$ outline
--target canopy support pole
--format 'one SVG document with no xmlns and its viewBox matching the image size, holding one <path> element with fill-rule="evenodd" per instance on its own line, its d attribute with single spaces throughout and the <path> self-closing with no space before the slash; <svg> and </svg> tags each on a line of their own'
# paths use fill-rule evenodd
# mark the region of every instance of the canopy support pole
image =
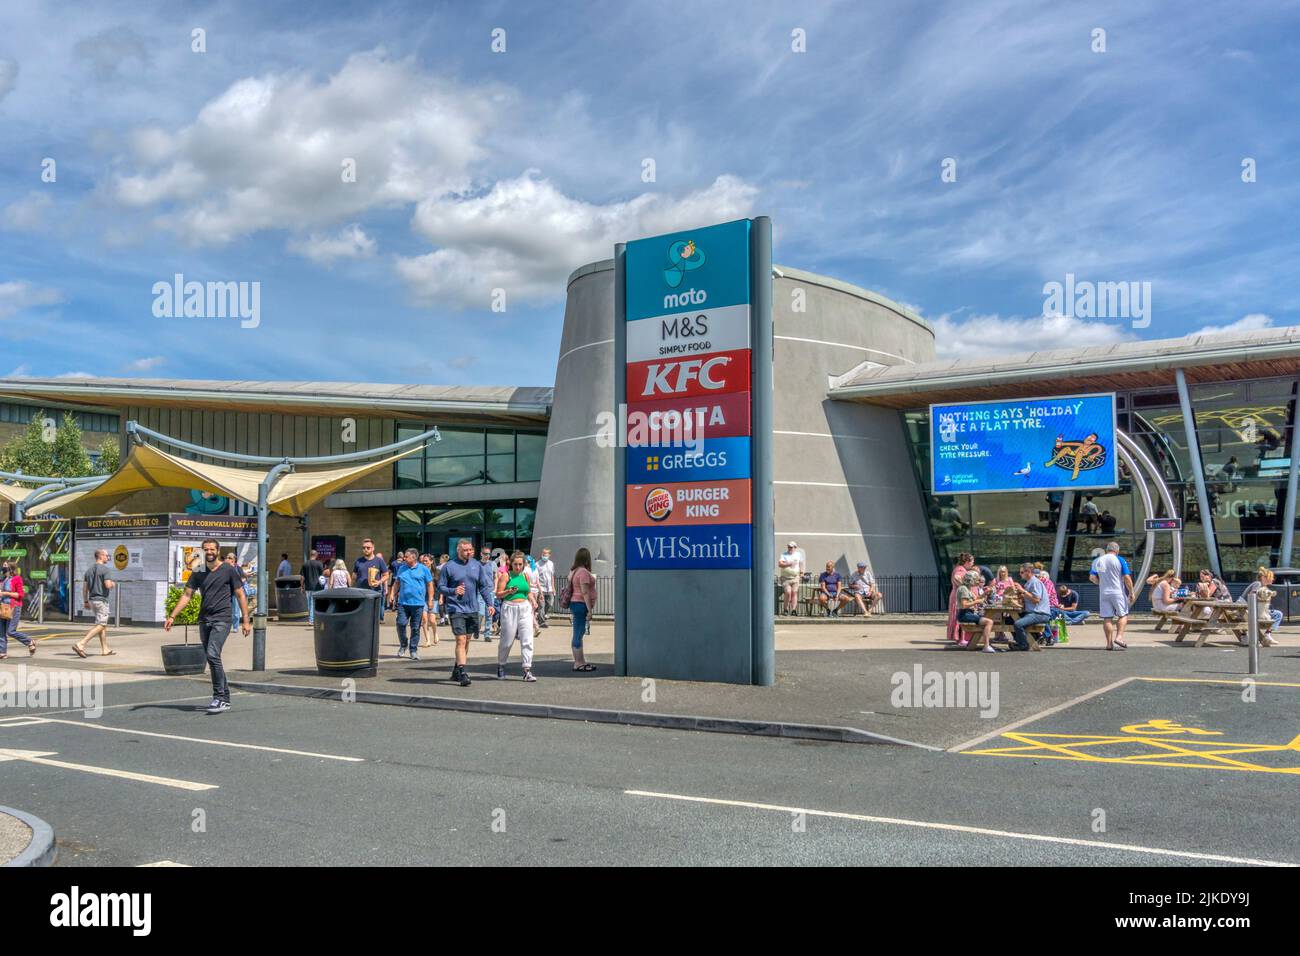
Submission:
<svg viewBox="0 0 1300 956">
<path fill-rule="evenodd" d="M 270 490 L 282 475 L 293 470 L 293 465 L 286 459 L 281 461 L 270 469 L 258 487 L 257 518 L 257 604 L 253 619 L 252 671 L 257 672 L 265 671 L 266 634 L 267 614 L 269 607 L 269 598 L 267 564 L 267 521 L 269 510 L 268 500 Z"/>
</svg>

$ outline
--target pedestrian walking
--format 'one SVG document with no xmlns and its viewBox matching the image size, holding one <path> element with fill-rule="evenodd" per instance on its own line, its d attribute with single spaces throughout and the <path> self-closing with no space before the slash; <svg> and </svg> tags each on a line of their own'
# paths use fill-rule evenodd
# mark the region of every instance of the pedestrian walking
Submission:
<svg viewBox="0 0 1300 956">
<path fill-rule="evenodd" d="M 350 578 L 345 561 L 341 558 L 335 560 L 326 585 L 329 589 L 346 588 L 350 586 Z"/>
<path fill-rule="evenodd" d="M 489 593 L 480 602 L 479 611 L 480 635 L 483 640 L 489 643 L 492 639 L 493 624 L 498 621 L 499 609 L 496 602 L 495 595 L 489 587 Z M 497 565 L 488 546 L 484 546 L 480 549 L 479 564 L 484 568 L 489 582 L 494 582 L 497 571 Z M 489 614 L 489 609 L 493 610 L 494 614 Z"/>
<path fill-rule="evenodd" d="M 74 651 L 79 657 L 86 658 L 85 646 L 91 639 L 98 637 L 103 657 L 117 653 L 108 647 L 107 635 L 109 616 L 109 593 L 117 585 L 111 578 L 108 562 L 109 556 L 107 549 L 99 548 L 94 553 L 94 561 L 83 577 L 83 604 L 89 607 L 94 617 L 94 623 L 83 638 L 72 646 Z"/>
<path fill-rule="evenodd" d="M 365 538 L 362 542 L 362 556 L 356 559 L 353 568 L 353 581 L 355 586 L 368 589 L 378 593 L 380 598 L 380 622 L 383 623 L 384 611 L 384 603 L 383 598 L 388 586 L 390 575 L 389 567 L 381 555 L 377 554 L 372 538 Z"/>
<path fill-rule="evenodd" d="M 281 560 L 277 568 L 277 577 L 288 577 L 292 575 L 292 569 L 288 553 L 282 553 Z"/>
<path fill-rule="evenodd" d="M 504 679 L 510 650 L 517 636 L 520 643 L 524 682 L 535 682 L 536 678 L 532 673 L 534 622 L 538 591 L 535 582 L 528 573 L 526 558 L 522 551 L 514 551 L 509 562 L 497 572 L 494 592 L 502 603 L 502 619 L 497 658 L 497 679 Z"/>
<path fill-rule="evenodd" d="M 586 662 L 583 645 L 591 613 L 594 609 L 597 596 L 595 577 L 591 570 L 591 558 L 589 549 L 582 547 L 576 551 L 565 588 L 561 593 L 561 605 L 570 610 L 573 628 L 571 645 L 574 671 L 595 671 L 596 665 Z"/>
<path fill-rule="evenodd" d="M 424 645 L 437 645 L 439 641 L 437 631 L 439 622 L 438 617 L 439 596 L 436 591 L 437 569 L 434 563 L 434 556 L 428 553 L 420 555 L 420 563 L 429 570 L 431 582 L 435 585 L 433 592 L 433 605 L 424 611 L 423 618 L 423 632 L 426 636 Z"/>
<path fill-rule="evenodd" d="M 551 558 L 551 549 L 543 548 L 541 559 L 537 561 L 536 566 L 540 595 L 538 603 L 538 611 L 539 625 L 542 629 L 548 627 L 547 619 L 552 607 L 555 593 L 555 571 L 554 564 Z"/>
<path fill-rule="evenodd" d="M 407 631 L 409 626 L 409 654 L 412 661 L 419 661 L 418 648 L 420 644 L 421 626 L 427 612 L 432 611 L 434 587 L 432 575 L 427 565 L 420 562 L 417 550 L 409 547 L 404 553 L 404 563 L 393 565 L 390 599 L 396 610 L 396 626 L 399 643 L 399 659 L 408 649 Z"/>
<path fill-rule="evenodd" d="M 306 593 L 309 615 L 309 624 L 314 623 L 314 594 L 325 587 L 325 570 L 316 549 L 311 549 L 308 558 L 302 565 L 301 572 Z"/>
<path fill-rule="evenodd" d="M 455 659 L 451 679 L 463 687 L 471 685 L 466 669 L 469 639 L 479 630 L 479 608 L 485 607 L 489 616 L 494 612 L 491 606 L 491 580 L 486 575 L 486 568 L 473 557 L 473 542 L 466 537 L 458 541 L 456 558 L 447 562 L 440 571 L 437 590 L 444 597 L 449 614 L 452 631 L 456 641 Z"/>
<path fill-rule="evenodd" d="M 5 562 L 0 568 L 0 597 L 9 613 L 9 617 L 4 617 L 4 612 L 0 612 L 0 623 L 3 627 L 0 636 L 0 659 L 6 659 L 8 642 L 12 638 L 26 645 L 30 656 L 36 655 L 36 646 L 33 640 L 19 631 L 25 592 L 24 583 L 19 566 L 15 563 Z"/>
<path fill-rule="evenodd" d="M 227 552 L 224 557 L 224 563 L 232 567 L 239 576 L 240 586 L 246 597 L 250 596 L 249 587 L 247 576 L 243 570 L 238 564 L 235 552 Z M 242 618 L 240 606 L 236 601 L 232 606 L 232 630 L 239 629 Z"/>
<path fill-rule="evenodd" d="M 441 593 L 437 593 L 438 609 L 440 616 L 440 625 L 449 626 L 449 620 L 445 597 Z M 447 564 L 450 559 L 450 554 L 444 553 L 440 555 L 435 574 L 435 581 L 440 580 L 442 568 Z"/>
<path fill-rule="evenodd" d="M 202 541 L 204 568 L 191 574 L 180 599 L 171 613 L 164 621 L 164 631 L 170 631 L 176 618 L 190 602 L 196 590 L 201 596 L 198 624 L 200 637 L 207 659 L 213 687 L 213 698 L 207 710 L 208 715 L 224 713 L 231 708 L 229 689 L 222 661 L 222 649 L 231 632 L 233 606 L 238 603 L 241 613 L 243 635 L 248 636 L 252 631 L 247 600 L 238 569 L 219 560 L 219 544 L 214 538 Z"/>
<path fill-rule="evenodd" d="M 1134 588 L 1128 563 L 1120 556 L 1120 545 L 1113 541 L 1106 546 L 1105 553 L 1093 563 L 1090 581 L 1099 586 L 1099 615 L 1102 619 L 1108 650 L 1127 649 L 1124 637 L 1131 604 L 1134 598 Z"/>
</svg>

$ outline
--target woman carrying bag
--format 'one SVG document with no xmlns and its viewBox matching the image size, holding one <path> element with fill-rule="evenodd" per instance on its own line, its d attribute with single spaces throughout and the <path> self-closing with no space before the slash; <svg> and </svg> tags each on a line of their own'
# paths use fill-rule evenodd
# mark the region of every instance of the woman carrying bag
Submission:
<svg viewBox="0 0 1300 956">
<path fill-rule="evenodd" d="M 577 550 L 566 584 L 560 595 L 561 606 L 570 610 L 573 626 L 572 646 L 573 670 L 588 672 L 596 670 L 596 666 L 585 661 L 583 642 L 587 629 L 590 614 L 596 603 L 596 579 L 591 570 L 591 558 L 589 550 L 584 547 Z"/>
<path fill-rule="evenodd" d="M 4 564 L 0 569 L 0 599 L 4 600 L 0 608 L 0 659 L 6 658 L 9 638 L 15 638 L 27 646 L 30 655 L 36 655 L 36 646 L 32 639 L 20 633 L 18 629 L 20 622 L 24 596 L 24 583 L 17 565 Z"/>
</svg>

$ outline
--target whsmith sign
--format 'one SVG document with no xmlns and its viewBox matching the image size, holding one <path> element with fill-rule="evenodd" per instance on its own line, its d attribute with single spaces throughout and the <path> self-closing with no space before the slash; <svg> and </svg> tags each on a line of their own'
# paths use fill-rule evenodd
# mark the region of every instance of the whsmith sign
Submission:
<svg viewBox="0 0 1300 956">
<path fill-rule="evenodd" d="M 772 592 L 768 570 L 774 562 L 770 443 L 772 406 L 771 223 L 765 218 L 731 222 L 627 243 L 616 248 L 616 391 L 622 414 L 624 445 L 616 464 L 616 671 L 624 675 L 763 684 L 773 683 Z"/>
</svg>

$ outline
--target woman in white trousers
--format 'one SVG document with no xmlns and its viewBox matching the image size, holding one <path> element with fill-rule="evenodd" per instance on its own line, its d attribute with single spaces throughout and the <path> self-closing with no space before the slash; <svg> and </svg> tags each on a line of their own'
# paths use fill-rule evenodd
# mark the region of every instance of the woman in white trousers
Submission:
<svg viewBox="0 0 1300 956">
<path fill-rule="evenodd" d="M 496 575 L 495 593 L 501 604 L 501 628 L 498 649 L 497 679 L 504 679 L 510 650 L 517 636 L 521 647 L 524 681 L 531 682 L 536 680 L 532 672 L 534 621 L 538 592 L 526 570 L 526 558 L 522 551 L 514 551 L 507 566 L 503 566 Z"/>
</svg>

